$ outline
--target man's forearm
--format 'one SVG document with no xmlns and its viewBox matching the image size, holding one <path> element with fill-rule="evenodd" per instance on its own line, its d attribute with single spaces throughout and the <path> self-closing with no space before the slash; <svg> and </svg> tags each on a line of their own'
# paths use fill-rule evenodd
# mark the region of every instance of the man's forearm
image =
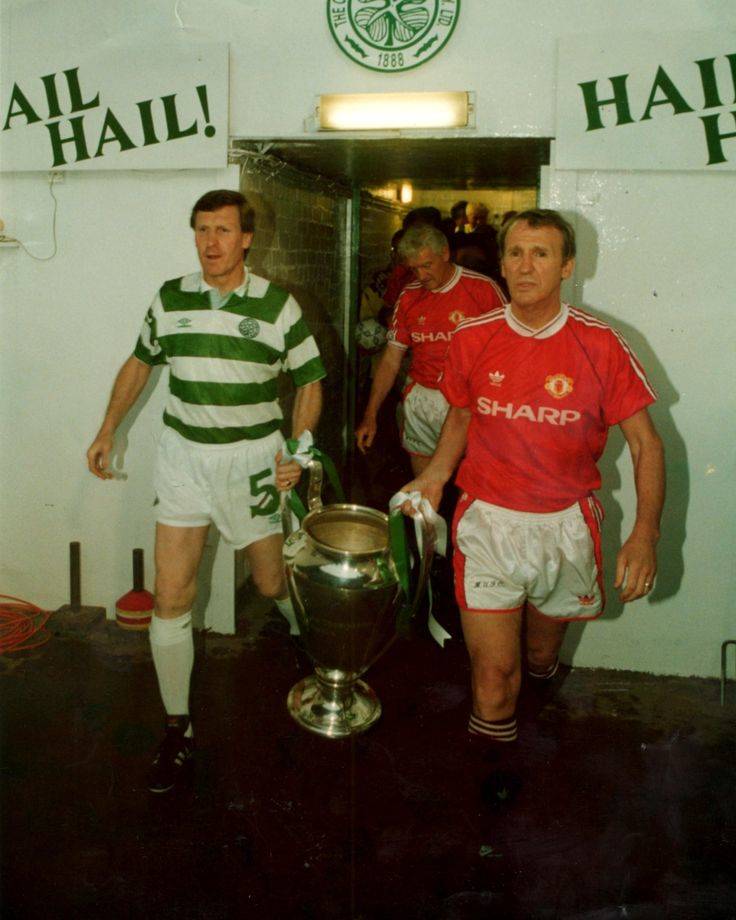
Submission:
<svg viewBox="0 0 736 920">
<path fill-rule="evenodd" d="M 659 538 L 660 522 L 665 496 L 665 473 L 663 445 L 660 439 L 656 437 L 642 444 L 634 454 L 632 450 L 632 459 L 634 467 L 634 479 L 637 498 L 636 520 L 633 531 L 645 534 L 655 540 Z"/>
<path fill-rule="evenodd" d="M 370 418 L 375 418 L 380 408 L 395 382 L 400 368 L 404 352 L 394 346 L 387 345 L 379 360 L 375 373 L 364 415 Z"/>
<path fill-rule="evenodd" d="M 620 424 L 621 429 L 627 441 L 631 454 L 637 500 L 636 519 L 632 534 L 656 541 L 659 537 L 659 528 L 665 493 L 665 473 L 663 444 L 645 408 Z"/>
<path fill-rule="evenodd" d="M 467 442 L 467 433 L 471 418 L 470 410 L 462 408 L 450 407 L 442 429 L 436 449 L 430 462 L 422 475 L 429 477 L 444 484 L 450 479 L 455 469 L 463 456 Z"/>
<path fill-rule="evenodd" d="M 122 366 L 115 380 L 107 409 L 98 435 L 112 435 L 135 402 L 147 383 L 151 370 L 150 366 L 131 356 Z"/>
<path fill-rule="evenodd" d="M 292 437 L 298 438 L 304 430 L 314 432 L 320 417 L 322 405 L 322 390 L 321 381 L 315 381 L 297 389 L 292 415 Z"/>
</svg>

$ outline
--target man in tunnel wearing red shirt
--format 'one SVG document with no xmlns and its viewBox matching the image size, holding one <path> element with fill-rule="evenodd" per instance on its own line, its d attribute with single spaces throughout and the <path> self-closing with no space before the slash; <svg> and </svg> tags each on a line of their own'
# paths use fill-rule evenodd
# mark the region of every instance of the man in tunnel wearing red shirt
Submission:
<svg viewBox="0 0 736 920">
<path fill-rule="evenodd" d="M 513 762 L 517 735 L 516 708 L 521 682 L 522 636 L 531 680 L 541 684 L 553 678 L 568 622 L 599 617 L 604 607 L 600 545 L 601 507 L 594 493 L 602 484 L 597 466 L 611 426 L 619 424 L 632 455 L 637 504 L 634 528 L 617 556 L 615 583 L 625 603 L 648 594 L 656 573 L 656 547 L 664 495 L 663 448 L 646 408 L 657 398 L 641 367 L 623 338 L 601 319 L 561 302 L 561 285 L 574 269 L 575 241 L 573 228 L 555 211 L 533 210 L 520 213 L 501 228 L 501 270 L 510 290 L 510 303 L 483 316 L 464 321 L 454 333 L 439 386 L 450 407 L 433 459 L 404 491 L 420 491 L 437 508 L 445 485 L 459 462 L 456 483 L 462 491 L 453 527 L 455 589 L 471 664 L 473 705 L 468 728 L 473 742 L 496 762 Z M 508 788 L 494 791 L 507 798 Z"/>
<path fill-rule="evenodd" d="M 452 263 L 446 237 L 440 230 L 428 225 L 418 225 L 407 230 L 399 243 L 399 256 L 412 271 L 415 279 L 404 288 L 397 301 L 388 334 L 388 341 L 377 367 L 364 416 L 356 431 L 357 446 L 363 452 L 372 445 L 376 433 L 378 412 L 396 379 L 406 352 L 411 352 L 411 363 L 403 396 L 402 446 L 409 453 L 414 474 L 418 475 L 432 455 L 449 407 L 446 399 L 439 389 L 439 380 L 448 346 L 455 329 L 465 318 L 479 316 L 503 304 L 502 290 L 491 279 Z"/>
</svg>

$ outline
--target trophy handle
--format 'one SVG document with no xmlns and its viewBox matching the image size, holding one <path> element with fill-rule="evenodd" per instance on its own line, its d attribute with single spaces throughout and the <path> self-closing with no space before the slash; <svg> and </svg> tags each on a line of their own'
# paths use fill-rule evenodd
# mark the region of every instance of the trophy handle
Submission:
<svg viewBox="0 0 736 920">
<path fill-rule="evenodd" d="M 309 512 L 323 507 L 321 492 L 323 479 L 323 466 L 321 461 L 312 457 L 308 463 L 309 477 L 309 482 L 307 494 L 307 505 Z"/>
<path fill-rule="evenodd" d="M 321 494 L 323 476 L 323 466 L 319 460 L 311 458 L 307 466 L 309 473 L 309 481 L 307 495 L 307 511 L 323 508 Z M 292 532 L 292 523 L 291 506 L 288 499 L 290 493 L 286 491 L 280 491 L 280 510 L 283 536 L 286 541 Z"/>
</svg>

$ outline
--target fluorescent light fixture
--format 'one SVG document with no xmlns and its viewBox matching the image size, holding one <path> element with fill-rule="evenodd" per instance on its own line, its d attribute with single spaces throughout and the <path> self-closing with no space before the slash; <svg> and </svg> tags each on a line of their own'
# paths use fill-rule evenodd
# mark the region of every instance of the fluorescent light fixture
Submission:
<svg viewBox="0 0 736 920">
<path fill-rule="evenodd" d="M 418 92 L 363 94 L 328 94 L 319 96 L 318 121 L 319 130 L 361 130 L 451 128 L 466 127 L 469 123 L 470 112 L 469 93 L 464 91 L 445 91 L 441 92 Z"/>
<path fill-rule="evenodd" d="M 411 183 L 406 182 L 401 184 L 399 192 L 399 198 L 402 204 L 407 204 L 411 203 L 413 196 L 413 188 Z"/>
</svg>

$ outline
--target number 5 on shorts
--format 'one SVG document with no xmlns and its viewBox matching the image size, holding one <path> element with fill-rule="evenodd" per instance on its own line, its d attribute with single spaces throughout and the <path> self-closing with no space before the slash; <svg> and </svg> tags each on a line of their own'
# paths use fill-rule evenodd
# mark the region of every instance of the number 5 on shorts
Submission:
<svg viewBox="0 0 736 920">
<path fill-rule="evenodd" d="M 267 516 L 276 512 L 279 507 L 279 500 L 278 491 L 274 485 L 270 483 L 262 483 L 262 481 L 272 475 L 272 469 L 266 469 L 249 477 L 251 496 L 256 499 L 260 496 L 264 496 L 258 501 L 254 501 L 250 506 L 250 512 L 252 517 L 261 516 Z"/>
</svg>

